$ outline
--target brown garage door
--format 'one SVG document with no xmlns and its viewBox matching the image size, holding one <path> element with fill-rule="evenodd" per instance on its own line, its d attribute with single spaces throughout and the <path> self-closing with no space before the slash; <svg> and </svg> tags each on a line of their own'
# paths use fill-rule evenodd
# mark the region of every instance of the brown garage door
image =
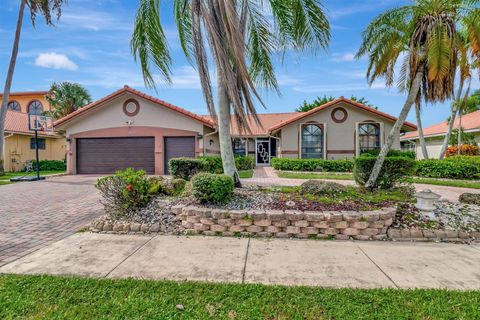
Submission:
<svg viewBox="0 0 480 320">
<path fill-rule="evenodd" d="M 129 168 L 142 169 L 151 174 L 155 174 L 154 141 L 154 137 L 127 137 L 123 138 L 91 138 L 77 139 L 77 173 L 82 174 L 102 174 L 113 173 L 117 170 Z"/>
<path fill-rule="evenodd" d="M 165 137 L 164 142 L 165 157 L 164 166 L 164 171 L 167 175 L 169 173 L 168 160 L 172 158 L 183 157 L 195 157 L 195 137 Z"/>
</svg>

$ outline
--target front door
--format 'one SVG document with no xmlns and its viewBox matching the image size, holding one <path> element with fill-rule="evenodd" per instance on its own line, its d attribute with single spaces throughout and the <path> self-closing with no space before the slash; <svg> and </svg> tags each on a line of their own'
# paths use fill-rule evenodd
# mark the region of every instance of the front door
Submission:
<svg viewBox="0 0 480 320">
<path fill-rule="evenodd" d="M 256 165 L 263 166 L 261 165 L 266 166 L 270 164 L 270 151 L 269 153 L 270 148 L 270 144 L 269 139 L 257 139 L 256 142 Z"/>
</svg>

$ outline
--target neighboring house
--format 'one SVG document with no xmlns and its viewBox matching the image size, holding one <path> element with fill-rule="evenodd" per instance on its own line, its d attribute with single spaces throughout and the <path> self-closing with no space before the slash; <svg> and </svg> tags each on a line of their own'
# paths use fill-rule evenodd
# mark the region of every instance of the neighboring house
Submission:
<svg viewBox="0 0 480 320">
<path fill-rule="evenodd" d="M 440 123 L 433 125 L 423 129 L 426 142 L 427 150 L 429 158 L 439 158 L 441 149 L 448 127 L 448 120 Z M 464 132 L 474 133 L 476 143 L 480 146 L 480 110 L 463 116 L 462 117 L 462 127 Z M 412 150 L 416 151 L 417 159 L 423 159 L 423 153 L 422 153 L 418 135 L 418 131 L 412 131 L 400 137 L 403 150 Z M 453 128 L 458 128 L 459 123 L 459 119 L 457 115 Z"/>
<path fill-rule="evenodd" d="M 56 129 L 66 134 L 68 145 L 67 160 L 68 172 L 74 174 L 96 174 L 111 173 L 118 169 L 130 167 L 144 169 L 151 174 L 161 174 L 168 173 L 168 160 L 173 157 L 193 157 L 201 155 L 218 155 L 220 148 L 215 124 L 211 117 L 198 115 L 126 86 L 125 87 L 58 120 L 55 124 Z M 285 113 L 259 114 L 260 123 L 256 123 L 250 118 L 250 132 L 241 132 L 232 118 L 232 130 L 234 152 L 238 155 L 251 155 L 255 157 L 257 165 L 269 165 L 271 157 L 340 159 L 354 157 L 363 150 L 380 149 L 397 118 L 342 97 L 305 113 Z M 416 130 L 416 126 L 405 122 L 404 131 Z M 398 137 L 394 143 L 394 148 L 399 149 L 400 143 Z"/>
<path fill-rule="evenodd" d="M 48 95 L 48 91 L 38 91 L 34 92 L 15 92 L 10 94 L 7 109 L 6 121 L 5 125 L 4 164 L 6 171 L 19 171 L 23 170 L 25 163 L 35 159 L 35 147 L 34 132 L 29 130 L 29 118 L 28 114 L 41 114 L 51 108 L 44 96 Z M 62 135 L 39 132 L 39 138 L 38 142 L 39 148 L 39 156 L 40 160 L 64 160 L 66 153 L 66 144 L 65 139 Z M 0 93 L 0 100 L 2 95 Z"/>
</svg>

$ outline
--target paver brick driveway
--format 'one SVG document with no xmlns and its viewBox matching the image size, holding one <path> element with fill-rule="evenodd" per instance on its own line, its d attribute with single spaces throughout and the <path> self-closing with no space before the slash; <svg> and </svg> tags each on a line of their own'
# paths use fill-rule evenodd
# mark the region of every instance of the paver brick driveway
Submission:
<svg viewBox="0 0 480 320">
<path fill-rule="evenodd" d="M 0 186 L 0 266 L 15 260 L 48 244 L 69 236 L 88 224 L 93 219 L 102 214 L 102 207 L 99 201 L 99 196 L 94 186 L 97 177 L 89 176 L 59 176 L 36 182 L 22 182 Z"/>
</svg>

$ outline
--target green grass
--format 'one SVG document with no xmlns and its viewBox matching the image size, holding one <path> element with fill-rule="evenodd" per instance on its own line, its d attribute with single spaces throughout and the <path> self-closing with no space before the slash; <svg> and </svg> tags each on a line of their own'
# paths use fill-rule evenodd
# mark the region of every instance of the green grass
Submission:
<svg viewBox="0 0 480 320">
<path fill-rule="evenodd" d="M 0 180 L 8 180 L 11 178 L 19 176 L 22 176 L 26 175 L 26 172 L 8 172 L 4 175 L 0 176 Z M 40 171 L 40 174 L 44 176 L 49 175 L 56 174 L 65 173 L 65 171 L 61 171 L 51 170 L 49 171 Z M 30 175 L 28 176 L 37 174 L 34 172 L 31 172 L 27 174 Z"/>
<path fill-rule="evenodd" d="M 239 173 L 239 177 L 242 178 L 252 178 L 253 176 L 254 171 L 252 170 L 241 170 L 237 173 Z"/>
<path fill-rule="evenodd" d="M 414 290 L 380 289 L 367 290 L 355 289 L 331 289 L 323 288 L 228 284 L 135 280 L 106 280 L 44 276 L 21 276 L 5 275 L 0 277 L 0 319 L 7 319 L 96 319 L 100 318 L 119 319 L 324 319 L 478 319 L 480 315 L 480 291 Z M 185 306 L 183 311 L 175 309 L 177 304 Z"/>
<path fill-rule="evenodd" d="M 354 174 L 348 173 L 342 174 L 328 173 L 296 172 L 284 172 L 280 171 L 278 172 L 277 173 L 278 177 L 282 178 L 299 179 L 320 179 L 343 180 L 354 180 L 353 175 Z"/>
<path fill-rule="evenodd" d="M 428 178 L 414 177 L 409 180 L 415 183 L 426 184 L 444 186 L 458 187 L 465 188 L 469 188 L 480 189 L 480 182 L 475 181 L 461 180 L 447 180 Z"/>
</svg>

